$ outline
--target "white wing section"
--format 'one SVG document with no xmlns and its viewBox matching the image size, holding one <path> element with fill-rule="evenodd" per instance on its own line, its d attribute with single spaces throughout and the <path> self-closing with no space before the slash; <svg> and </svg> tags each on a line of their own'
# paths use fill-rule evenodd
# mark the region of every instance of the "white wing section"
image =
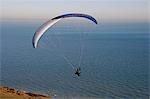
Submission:
<svg viewBox="0 0 150 99">
<path fill-rule="evenodd" d="M 50 20 L 46 22 L 38 28 L 38 29 L 35 33 L 32 41 L 34 48 L 37 48 L 38 44 L 38 43 L 40 39 L 47 30 L 56 23 L 60 20 L 62 19 L 60 18 L 61 19 Z"/>
</svg>

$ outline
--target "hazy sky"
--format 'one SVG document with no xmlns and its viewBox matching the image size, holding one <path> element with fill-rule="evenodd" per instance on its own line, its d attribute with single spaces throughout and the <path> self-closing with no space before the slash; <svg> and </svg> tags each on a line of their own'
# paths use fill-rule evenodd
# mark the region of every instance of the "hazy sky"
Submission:
<svg viewBox="0 0 150 99">
<path fill-rule="evenodd" d="M 106 21 L 146 21 L 148 18 L 148 0 L 1 0 L 2 15 L 1 19 L 24 19 L 49 19 L 55 16 L 66 13 L 75 12 L 86 13 L 91 15 L 99 19 Z"/>
</svg>

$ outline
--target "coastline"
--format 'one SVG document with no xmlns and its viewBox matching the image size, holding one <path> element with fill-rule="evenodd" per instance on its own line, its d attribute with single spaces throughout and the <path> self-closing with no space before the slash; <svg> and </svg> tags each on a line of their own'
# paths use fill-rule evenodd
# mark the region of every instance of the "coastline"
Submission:
<svg viewBox="0 0 150 99">
<path fill-rule="evenodd" d="M 4 86 L 0 86 L 0 99 L 51 99 L 51 97 L 49 96 L 40 94 L 28 92 L 26 91 L 22 91 L 12 88 Z"/>
</svg>

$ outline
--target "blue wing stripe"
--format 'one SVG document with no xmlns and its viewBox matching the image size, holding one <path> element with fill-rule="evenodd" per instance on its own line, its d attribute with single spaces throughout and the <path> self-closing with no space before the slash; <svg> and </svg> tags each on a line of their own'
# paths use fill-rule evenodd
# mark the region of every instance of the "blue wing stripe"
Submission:
<svg viewBox="0 0 150 99">
<path fill-rule="evenodd" d="M 86 18 L 92 21 L 96 24 L 97 24 L 97 23 L 96 19 L 89 15 L 85 14 L 76 13 L 72 13 L 70 14 L 66 14 L 58 16 L 53 18 L 52 20 L 61 18 L 74 17 L 81 17 Z"/>
</svg>

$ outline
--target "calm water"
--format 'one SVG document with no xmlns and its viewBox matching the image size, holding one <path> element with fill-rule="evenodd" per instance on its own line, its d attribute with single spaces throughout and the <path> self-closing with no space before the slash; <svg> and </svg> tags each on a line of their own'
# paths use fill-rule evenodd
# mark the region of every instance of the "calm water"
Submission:
<svg viewBox="0 0 150 99">
<path fill-rule="evenodd" d="M 74 98 L 97 99 L 103 98 L 104 99 L 148 99 L 148 27 L 146 23 L 137 23 L 115 24 L 110 24 L 106 23 L 104 24 L 94 25 L 91 23 L 85 26 L 66 23 L 68 25 L 61 25 L 66 22 L 57 25 L 47 32 L 47 34 L 41 39 L 38 50 L 32 47 L 32 37 L 34 33 L 37 28 L 42 22 L 37 23 L 37 22 L 28 23 L 16 22 L 3 22 L 2 25 L 2 77 L 1 81 L 2 85 L 5 85 L 17 88 L 21 90 L 25 90 L 40 93 L 45 93 L 51 95 L 55 98 L 74 99 Z M 81 69 L 81 77 L 76 77 L 74 74 L 74 70 L 68 62 L 63 59 L 64 54 L 68 59 L 68 61 L 75 65 L 73 66 L 78 68 L 79 62 L 80 52 L 80 48 L 83 48 L 82 57 L 80 65 Z"/>
</svg>

